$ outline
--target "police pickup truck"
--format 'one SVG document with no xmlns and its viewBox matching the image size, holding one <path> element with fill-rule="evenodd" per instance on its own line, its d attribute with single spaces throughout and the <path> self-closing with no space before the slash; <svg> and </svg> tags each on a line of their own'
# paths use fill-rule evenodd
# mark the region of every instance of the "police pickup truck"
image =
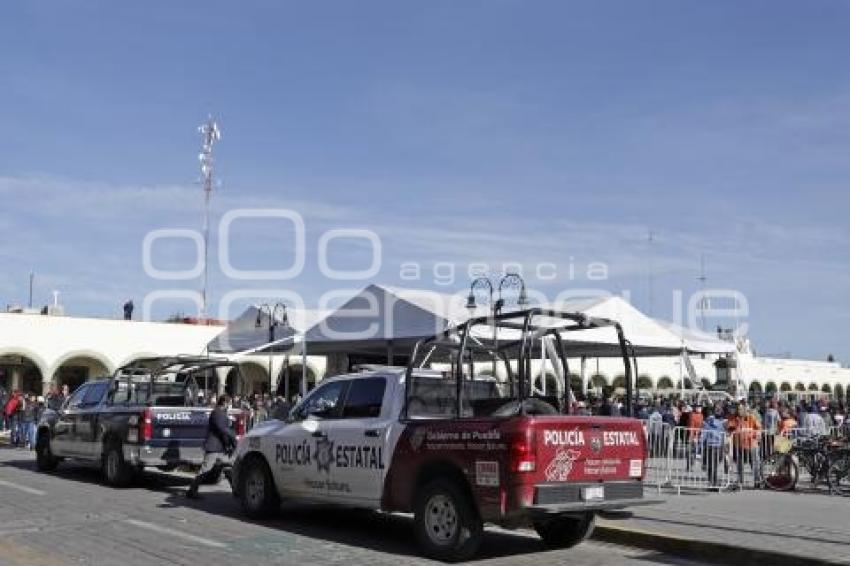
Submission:
<svg viewBox="0 0 850 566">
<path fill-rule="evenodd" d="M 207 358 L 174 357 L 145 359 L 121 368 L 109 379 L 94 380 L 83 384 L 68 397 L 59 410 L 46 410 L 38 425 L 36 444 L 36 464 L 40 471 L 54 471 L 62 460 L 69 459 L 100 464 L 105 482 L 115 487 L 129 484 L 137 472 L 147 467 L 168 471 L 180 465 L 200 465 L 203 459 L 202 445 L 206 435 L 211 408 L 197 405 L 200 376 L 210 379 L 217 368 L 238 369 L 238 365 L 227 361 Z M 246 415 L 240 410 L 232 410 L 231 423 L 237 436 L 245 433 Z"/>
<path fill-rule="evenodd" d="M 532 525 L 547 544 L 561 549 L 577 544 L 591 534 L 596 512 L 649 503 L 643 496 L 642 482 L 646 449 L 640 422 L 631 418 L 586 417 L 570 415 L 571 397 L 564 378 L 568 375 L 565 334 L 574 330 L 614 327 L 629 379 L 632 372 L 621 327 L 615 322 L 568 313 L 533 309 L 491 319 L 476 319 L 416 346 L 407 368 L 384 368 L 327 379 L 300 402 L 285 421 L 268 421 L 250 431 L 237 446 L 233 474 L 233 489 L 247 515 L 256 518 L 276 512 L 282 499 L 324 502 L 388 512 L 413 513 L 417 540 L 427 556 L 452 561 L 470 558 L 480 545 L 485 522 L 511 528 Z M 531 357 L 547 356 L 559 376 L 550 392 L 546 385 L 529 379 Z M 504 379 L 476 374 L 476 368 L 488 369 L 501 359 Z"/>
</svg>

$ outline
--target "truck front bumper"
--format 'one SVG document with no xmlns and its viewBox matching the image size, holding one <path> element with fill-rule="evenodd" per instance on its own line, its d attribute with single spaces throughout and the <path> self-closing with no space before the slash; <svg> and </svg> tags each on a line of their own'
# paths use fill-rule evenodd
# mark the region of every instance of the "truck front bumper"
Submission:
<svg viewBox="0 0 850 566">
<path fill-rule="evenodd" d="M 125 444 L 123 448 L 125 462 L 135 466 L 166 468 L 181 465 L 187 465 L 198 466 L 202 464 L 204 457 L 204 450 L 200 447 L 190 447 L 175 445 L 165 446 L 129 445 Z"/>
</svg>

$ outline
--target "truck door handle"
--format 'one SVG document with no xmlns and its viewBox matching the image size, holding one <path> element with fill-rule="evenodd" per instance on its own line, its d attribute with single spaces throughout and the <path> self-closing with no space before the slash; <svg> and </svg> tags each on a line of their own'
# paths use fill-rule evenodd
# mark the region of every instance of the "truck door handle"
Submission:
<svg viewBox="0 0 850 566">
<path fill-rule="evenodd" d="M 316 430 L 318 431 L 314 431 L 312 434 L 313 437 L 322 438 L 326 438 L 327 436 L 327 434 L 325 432 Z"/>
<path fill-rule="evenodd" d="M 374 429 L 370 429 L 365 431 L 365 433 L 364 433 L 366 437 L 374 438 L 378 438 L 380 435 L 380 430 Z"/>
</svg>

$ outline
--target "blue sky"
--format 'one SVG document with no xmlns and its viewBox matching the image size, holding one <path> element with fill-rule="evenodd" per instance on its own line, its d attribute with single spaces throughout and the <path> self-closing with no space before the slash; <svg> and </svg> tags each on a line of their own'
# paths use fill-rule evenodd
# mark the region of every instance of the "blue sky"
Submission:
<svg viewBox="0 0 850 566">
<path fill-rule="evenodd" d="M 288 207 L 301 213 L 308 229 L 305 272 L 293 281 L 233 282 L 212 265 L 212 302 L 234 288 L 288 288 L 302 294 L 309 303 L 340 284 L 320 276 L 315 255 L 320 234 L 332 228 L 366 228 L 382 237 L 381 282 L 456 292 L 468 286 L 464 268 L 471 262 L 521 262 L 529 272 L 539 262 L 557 264 L 556 281 L 527 280 L 545 295 L 588 286 L 629 293 L 637 306 L 647 311 L 649 263 L 654 267 L 654 315 L 672 317 L 673 290 L 696 291 L 700 255 L 705 255 L 710 286 L 739 290 L 748 298 L 750 333 L 760 351 L 848 359 L 850 236 L 848 221 L 850 165 L 850 5 L 846 2 L 438 2 L 408 2 L 167 2 L 7 2 L 0 10 L 0 191 L 2 197 L 0 303 L 26 302 L 27 272 L 36 271 L 36 304 L 43 304 L 55 288 L 72 314 L 112 316 L 128 296 L 137 301 L 155 289 L 196 290 L 200 281 L 156 282 L 142 270 L 142 240 L 151 229 L 201 226 L 197 124 L 213 112 L 224 130 L 215 156 L 221 185 L 213 197 L 215 219 L 234 207 Z M 290 264 L 292 231 L 278 222 L 241 222 L 231 244 L 233 263 L 247 270 Z M 362 240 L 332 246 L 333 266 L 355 269 L 370 263 Z M 157 247 L 156 266 L 182 268 L 193 260 L 186 241 Z M 457 266 L 456 281 L 443 287 L 429 272 L 438 261 Z M 588 262 L 605 262 L 610 276 L 601 284 L 583 278 Z M 425 266 L 421 281 L 401 281 L 400 264 L 415 261 Z M 191 309 L 187 304 L 161 303 L 155 314 Z M 650 228 L 657 236 L 650 252 L 645 239 Z"/>
</svg>

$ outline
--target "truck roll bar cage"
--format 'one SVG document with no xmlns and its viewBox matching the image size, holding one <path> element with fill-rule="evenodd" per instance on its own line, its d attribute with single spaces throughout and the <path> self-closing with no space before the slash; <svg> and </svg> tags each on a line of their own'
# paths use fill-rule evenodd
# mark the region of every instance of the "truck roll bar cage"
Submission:
<svg viewBox="0 0 850 566">
<path fill-rule="evenodd" d="M 210 369 L 229 368 L 236 370 L 236 390 L 239 391 L 242 380 L 241 368 L 238 363 L 223 357 L 215 357 L 184 355 L 162 356 L 139 358 L 116 369 L 112 378 L 117 382 L 125 378 L 129 389 L 131 377 L 147 377 L 151 393 L 156 379 L 166 374 L 185 375 L 184 392 L 193 384 L 196 390 L 200 387 L 196 377 L 200 373 L 205 372 Z M 193 404 L 197 401 L 193 397 Z"/>
<path fill-rule="evenodd" d="M 410 395 L 410 385 L 420 353 L 430 348 L 422 366 L 426 363 L 435 349 L 439 347 L 448 349 L 452 352 L 451 375 L 455 379 L 456 415 L 462 415 L 462 402 L 464 373 L 463 364 L 468 361 L 468 373 L 470 381 L 474 375 L 474 354 L 485 354 L 493 360 L 500 360 L 504 363 L 510 386 L 511 398 L 520 401 L 521 412 L 525 410 L 523 400 L 529 397 L 532 390 L 532 378 L 531 365 L 533 349 L 536 339 L 551 338 L 554 342 L 564 381 L 564 388 L 559 402 L 566 414 L 570 412 L 570 384 L 569 371 L 564 341 L 562 334 L 600 328 L 612 328 L 616 331 L 620 354 L 625 366 L 626 396 L 626 416 L 633 416 L 633 383 L 632 360 L 635 348 L 626 340 L 622 326 L 615 320 L 588 316 L 581 313 L 539 308 L 530 308 L 523 310 L 473 318 L 459 325 L 416 343 L 408 364 L 405 379 L 405 401 L 403 417 L 407 418 Z M 499 338 L 499 330 L 520 333 L 519 337 L 503 340 Z M 512 351 L 516 351 L 517 375 L 514 375 L 508 355 Z M 488 328 L 492 333 L 492 339 L 484 338 L 484 333 L 474 334 L 475 328 Z M 548 319 L 548 324 L 539 323 L 540 318 Z"/>
</svg>

